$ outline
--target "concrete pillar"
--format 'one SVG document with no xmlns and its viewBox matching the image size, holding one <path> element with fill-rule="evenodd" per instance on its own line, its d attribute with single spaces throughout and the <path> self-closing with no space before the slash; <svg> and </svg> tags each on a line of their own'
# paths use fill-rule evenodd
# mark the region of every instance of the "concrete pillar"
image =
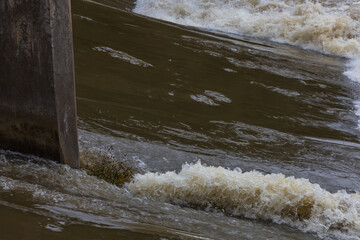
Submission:
<svg viewBox="0 0 360 240">
<path fill-rule="evenodd" d="M 64 163 L 76 168 L 79 167 L 78 152 L 78 143 L 76 119 L 73 52 L 70 0 L 0 0 L 0 149 L 7 149 L 36 155 Z"/>
</svg>

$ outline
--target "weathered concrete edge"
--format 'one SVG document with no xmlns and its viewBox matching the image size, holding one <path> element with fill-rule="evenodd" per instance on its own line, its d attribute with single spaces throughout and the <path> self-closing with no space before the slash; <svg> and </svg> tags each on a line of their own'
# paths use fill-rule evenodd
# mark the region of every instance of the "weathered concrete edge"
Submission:
<svg viewBox="0 0 360 240">
<path fill-rule="evenodd" d="M 56 9 L 51 23 L 53 48 L 54 76 L 55 100 L 56 104 L 58 128 L 59 142 L 61 150 L 60 153 L 61 154 L 60 158 L 62 162 L 74 168 L 79 168 L 80 166 L 79 160 L 78 139 L 76 115 L 76 102 L 74 64 L 73 42 L 72 29 L 71 6 L 71 0 L 64 0 L 60 1 L 54 0 L 52 3 L 51 9 Z M 72 78 L 72 82 L 68 80 Z"/>
</svg>

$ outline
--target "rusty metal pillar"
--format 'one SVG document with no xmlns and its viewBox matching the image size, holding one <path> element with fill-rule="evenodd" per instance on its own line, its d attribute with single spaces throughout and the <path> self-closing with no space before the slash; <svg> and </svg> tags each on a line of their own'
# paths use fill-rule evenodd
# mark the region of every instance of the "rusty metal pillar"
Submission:
<svg viewBox="0 0 360 240">
<path fill-rule="evenodd" d="M 78 152 L 78 141 L 76 119 L 73 53 L 71 16 L 71 7 L 70 0 L 0 0 L 0 148 L 12 150 L 36 155 L 64 163 L 76 168 L 79 167 Z"/>
</svg>

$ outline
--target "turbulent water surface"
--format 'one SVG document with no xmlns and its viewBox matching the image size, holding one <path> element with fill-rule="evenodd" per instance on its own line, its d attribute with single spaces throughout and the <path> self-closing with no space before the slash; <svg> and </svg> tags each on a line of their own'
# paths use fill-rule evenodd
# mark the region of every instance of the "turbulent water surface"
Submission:
<svg viewBox="0 0 360 240">
<path fill-rule="evenodd" d="M 111 155 L 135 168 L 138 173 L 133 181 L 120 188 L 76 170 L 34 157 L 5 151 L 0 151 L 0 239 L 162 239 L 360 239 L 360 4 L 354 0 L 341 1 L 327 0 L 312 1 L 300 0 L 279 1 L 271 0 L 72 0 L 75 52 L 77 99 L 81 151 L 92 151 Z"/>
</svg>

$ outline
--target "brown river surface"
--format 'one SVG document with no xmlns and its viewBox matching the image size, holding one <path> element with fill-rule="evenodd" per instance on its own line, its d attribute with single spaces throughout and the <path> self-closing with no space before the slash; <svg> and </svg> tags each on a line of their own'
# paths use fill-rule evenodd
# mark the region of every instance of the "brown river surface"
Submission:
<svg viewBox="0 0 360 240">
<path fill-rule="evenodd" d="M 119 188 L 80 171 L 34 157 L 0 150 L 0 240 L 73 239 L 190 239 L 278 239 L 302 240 L 307 239 L 360 239 L 360 59 L 360 4 L 351 0 L 347 1 L 203 0 L 137 0 L 72 0 L 79 138 L 81 151 L 96 151 L 109 154 L 137 169 L 139 173 L 133 182 Z"/>
</svg>

